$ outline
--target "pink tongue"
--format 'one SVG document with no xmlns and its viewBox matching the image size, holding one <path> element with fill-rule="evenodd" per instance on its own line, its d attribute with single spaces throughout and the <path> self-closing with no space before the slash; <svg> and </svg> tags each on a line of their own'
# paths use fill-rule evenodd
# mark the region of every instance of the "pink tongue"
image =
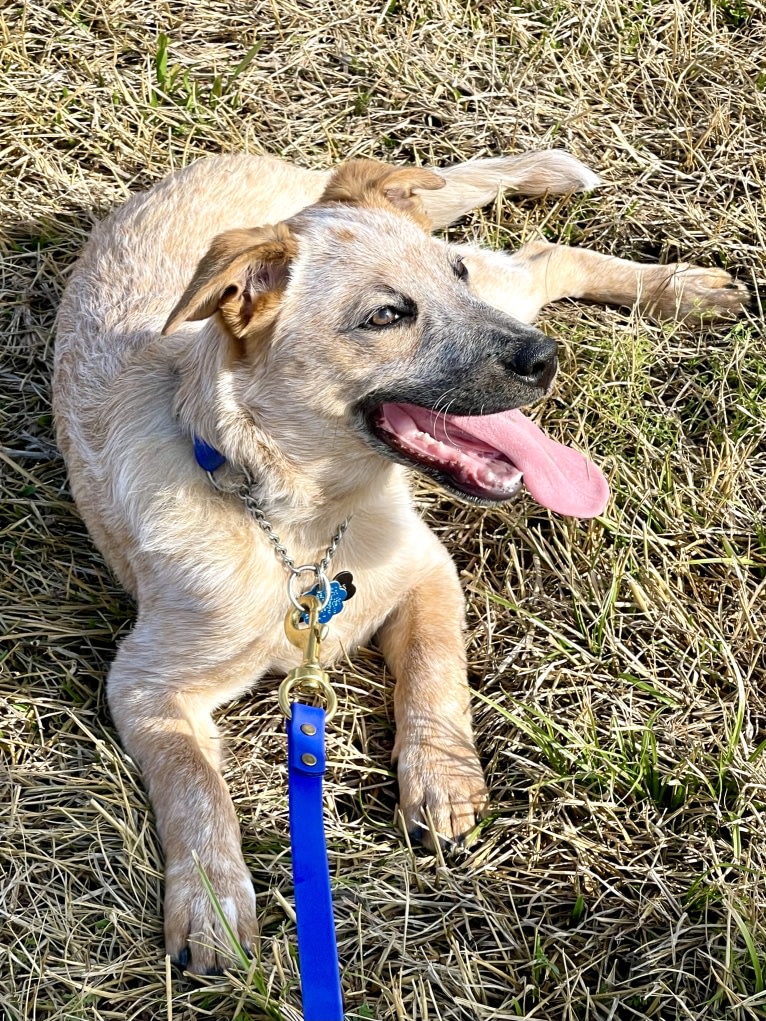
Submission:
<svg viewBox="0 0 766 1021">
<path fill-rule="evenodd" d="M 449 421 L 465 432 L 500 451 L 522 472 L 524 485 L 538 503 L 559 514 L 581 518 L 590 518 L 602 513 L 606 506 L 609 494 L 608 483 L 598 468 L 582 454 L 551 439 L 520 411 L 515 410 L 492 415 L 463 417 L 448 415 Z"/>
</svg>

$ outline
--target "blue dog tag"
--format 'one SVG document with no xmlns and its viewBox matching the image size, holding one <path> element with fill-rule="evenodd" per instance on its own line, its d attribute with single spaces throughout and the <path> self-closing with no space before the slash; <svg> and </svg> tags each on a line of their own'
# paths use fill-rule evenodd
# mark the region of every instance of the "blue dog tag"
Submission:
<svg viewBox="0 0 766 1021">
<path fill-rule="evenodd" d="M 318 622 L 325 625 L 336 615 L 342 611 L 345 602 L 353 596 L 355 589 L 350 572 L 342 572 L 330 582 L 330 594 L 328 602 L 318 615 Z M 316 585 L 305 594 L 320 598 L 322 593 L 321 585 Z M 308 624 L 308 614 L 304 613 L 300 619 L 301 623 Z"/>
</svg>

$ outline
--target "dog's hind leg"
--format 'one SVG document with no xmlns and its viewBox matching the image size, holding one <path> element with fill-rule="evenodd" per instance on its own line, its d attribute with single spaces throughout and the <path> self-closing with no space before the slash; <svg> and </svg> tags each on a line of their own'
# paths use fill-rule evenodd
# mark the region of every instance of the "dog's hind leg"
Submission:
<svg viewBox="0 0 766 1021">
<path fill-rule="evenodd" d="M 488 303 L 526 322 L 532 322 L 542 306 L 564 298 L 576 298 L 609 305 L 636 306 L 642 311 L 659 318 L 673 318 L 693 321 L 712 316 L 740 313 L 748 303 L 748 289 L 723 270 L 680 264 L 640 264 L 584 249 L 552 244 L 545 241 L 534 241 L 513 254 L 489 252 L 469 247 L 459 250 L 467 268 L 471 290 Z"/>
<path fill-rule="evenodd" d="M 521 195 L 537 197 L 547 194 L 566 194 L 594 189 L 600 185 L 599 177 L 568 153 L 558 150 L 548 150 L 538 153 L 481 159 L 439 169 L 435 172 L 446 180 L 446 186 L 438 191 L 423 191 L 418 193 L 434 229 L 445 227 L 469 211 L 487 204 L 503 191 L 513 191 Z"/>
</svg>

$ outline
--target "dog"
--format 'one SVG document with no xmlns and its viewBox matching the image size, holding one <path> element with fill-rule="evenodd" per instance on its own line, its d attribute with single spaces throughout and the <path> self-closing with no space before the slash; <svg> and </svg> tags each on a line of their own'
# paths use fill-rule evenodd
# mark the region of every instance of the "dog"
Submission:
<svg viewBox="0 0 766 1021">
<path fill-rule="evenodd" d="M 395 748 L 403 823 L 427 841 L 459 841 L 486 807 L 487 794 L 472 734 L 463 637 L 464 599 L 452 559 L 412 506 L 407 470 L 429 476 L 454 495 L 485 505 L 512 499 L 523 487 L 540 503 L 561 514 L 590 518 L 604 511 L 609 489 L 601 472 L 579 452 L 550 440 L 518 410 L 549 394 L 557 369 L 556 343 L 531 325 L 541 306 L 564 297 L 640 306 L 656 314 L 685 317 L 739 311 L 748 293 L 724 271 L 679 265 L 644 265 L 535 240 L 513 255 L 446 243 L 430 234 L 509 189 L 524 195 L 562 194 L 597 187 L 598 177 L 564 152 L 476 160 L 438 170 L 357 160 L 320 173 L 269 158 L 235 155 L 200 160 L 130 200 L 96 228 L 69 281 L 58 313 L 53 398 L 57 434 L 77 506 L 97 546 L 138 607 L 135 627 L 118 648 L 106 685 L 110 710 L 125 749 L 141 767 L 165 854 L 165 929 L 167 952 L 180 964 L 203 974 L 223 967 L 224 934 L 192 860 L 197 854 L 243 947 L 251 946 L 257 928 L 253 884 L 241 851 L 238 820 L 221 771 L 221 743 L 211 712 L 265 675 L 283 675 L 299 658 L 284 634 L 289 560 L 299 566 L 332 559 L 332 571 L 351 571 L 357 592 L 332 622 L 322 648 L 324 664 L 374 638 L 395 678 Z M 217 457 L 214 466 L 195 456 L 195 440 Z"/>
</svg>

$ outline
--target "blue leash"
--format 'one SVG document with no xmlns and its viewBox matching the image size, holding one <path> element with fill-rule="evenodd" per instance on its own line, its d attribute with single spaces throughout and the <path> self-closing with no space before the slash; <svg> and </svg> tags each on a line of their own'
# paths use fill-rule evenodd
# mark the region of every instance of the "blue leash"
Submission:
<svg viewBox="0 0 766 1021">
<path fill-rule="evenodd" d="M 305 1021 L 343 1021 L 343 1008 L 323 817 L 322 778 L 325 772 L 325 709 L 293 701 L 291 718 L 287 719 L 290 829 L 299 958 Z"/>
</svg>

